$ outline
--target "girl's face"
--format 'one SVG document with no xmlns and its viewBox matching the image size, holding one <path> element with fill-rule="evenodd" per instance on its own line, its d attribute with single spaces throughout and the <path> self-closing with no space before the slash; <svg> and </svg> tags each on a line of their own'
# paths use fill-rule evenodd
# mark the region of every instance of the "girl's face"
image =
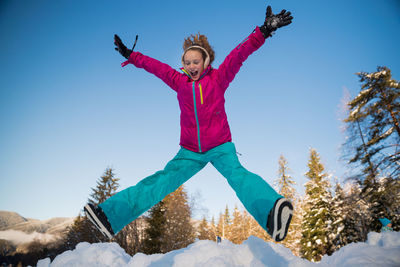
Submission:
<svg viewBox="0 0 400 267">
<path fill-rule="evenodd" d="M 185 53 L 184 58 L 184 67 L 187 72 L 188 72 L 192 79 L 192 80 L 197 81 L 204 70 L 204 62 L 203 58 L 202 53 L 196 50 L 189 50 Z"/>
</svg>

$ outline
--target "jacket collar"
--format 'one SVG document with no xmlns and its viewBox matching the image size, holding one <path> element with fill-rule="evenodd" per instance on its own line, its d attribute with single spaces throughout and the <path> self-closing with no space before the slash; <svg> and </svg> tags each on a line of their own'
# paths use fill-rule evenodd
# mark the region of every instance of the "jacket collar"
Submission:
<svg viewBox="0 0 400 267">
<path fill-rule="evenodd" d="M 203 72 L 198 80 L 200 80 L 212 69 L 211 65 L 209 65 Z M 191 79 L 192 81 L 192 79 L 189 73 L 182 67 L 179 69 L 190 78 L 188 79 Z"/>
</svg>

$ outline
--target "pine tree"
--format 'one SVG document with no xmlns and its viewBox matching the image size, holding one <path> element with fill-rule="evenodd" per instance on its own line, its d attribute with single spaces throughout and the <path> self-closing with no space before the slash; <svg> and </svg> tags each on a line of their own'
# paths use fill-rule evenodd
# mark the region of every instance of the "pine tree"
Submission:
<svg viewBox="0 0 400 267">
<path fill-rule="evenodd" d="M 375 173 L 380 172 L 381 176 L 397 178 L 400 176 L 400 152 L 399 154 L 400 145 L 400 83 L 392 79 L 390 68 L 382 67 L 378 67 L 377 72 L 371 73 L 361 72 L 357 74 L 362 84 L 360 94 L 349 102 L 350 113 L 348 117 L 345 121 L 350 124 L 358 124 L 358 128 L 362 126 L 364 134 L 360 137 L 364 139 L 356 149 L 354 154 L 350 161 L 352 163 L 359 163 L 364 167 L 363 172 L 368 175 L 366 179 L 368 183 L 370 179 L 374 179 L 377 177 L 371 177 L 371 162 L 375 167 Z"/>
<path fill-rule="evenodd" d="M 218 237 L 219 235 L 222 239 L 226 239 L 230 240 L 231 236 L 231 228 L 230 230 L 231 224 L 231 219 L 228 206 L 226 206 L 224 214 L 220 213 L 219 216 L 218 223 L 216 227 L 216 233 Z"/>
<path fill-rule="evenodd" d="M 145 231 L 145 239 L 143 243 L 143 252 L 147 254 L 164 253 L 185 247 L 194 242 L 195 236 L 196 236 L 195 229 L 191 222 L 191 209 L 188 201 L 187 194 L 182 185 L 175 191 L 167 196 L 149 211 L 149 215 L 146 219 L 148 226 Z"/>
<path fill-rule="evenodd" d="M 165 207 L 163 201 L 162 201 L 153 206 L 149 211 L 149 215 L 145 219 L 147 223 L 147 227 L 145 230 L 145 238 L 143 244 L 143 253 L 148 254 L 165 253 L 162 248 L 166 247 L 165 230 L 166 220 L 165 211 L 166 213 Z"/>
<path fill-rule="evenodd" d="M 384 216 L 391 216 L 390 208 L 393 204 L 391 200 L 393 192 L 389 193 L 393 186 L 386 186 L 385 181 L 395 181 L 399 179 L 400 173 L 400 83 L 392 79 L 390 68 L 382 67 L 378 67 L 376 72 L 370 73 L 363 72 L 357 73 L 362 84 L 360 94 L 348 103 L 349 111 L 349 115 L 345 120 L 350 136 L 345 144 L 348 149 L 348 153 L 349 163 L 357 165 L 361 167 L 361 173 L 355 176 L 356 180 L 361 186 L 360 198 L 368 204 L 370 220 L 365 223 L 368 231 L 379 231 L 381 226 L 378 219 Z"/>
<path fill-rule="evenodd" d="M 332 200 L 331 210 L 330 211 L 332 218 L 333 223 L 332 224 L 332 228 L 330 234 L 330 247 L 329 249 L 331 253 L 346 245 L 345 237 L 342 233 L 345 227 L 345 220 L 346 216 L 345 209 L 345 194 L 342 188 L 339 183 L 336 183 L 335 188 L 335 195 Z"/>
<path fill-rule="evenodd" d="M 329 239 L 329 230 L 332 221 L 329 213 L 330 209 L 331 194 L 329 190 L 330 186 L 326 173 L 324 173 L 324 167 L 316 150 L 311 149 L 310 154 L 310 159 L 308 163 L 309 170 L 306 174 L 306 176 L 309 180 L 306 184 L 306 193 L 303 217 L 303 226 L 301 244 L 301 253 L 303 257 L 311 261 L 319 261 L 323 255 L 330 251 L 328 249 Z"/>
<path fill-rule="evenodd" d="M 93 193 L 91 195 L 91 199 L 89 199 L 89 202 L 93 204 L 97 205 L 103 202 L 107 199 L 115 194 L 119 186 L 119 178 L 115 178 L 115 175 L 112 168 L 107 168 L 104 173 L 97 182 L 97 184 L 96 188 L 92 188 Z"/>
<path fill-rule="evenodd" d="M 289 174 L 289 170 L 288 163 L 286 159 L 282 154 L 279 159 L 279 168 L 278 172 L 279 174 L 278 178 L 279 192 L 282 195 L 293 203 L 296 199 L 296 191 L 294 187 L 296 183 L 293 179 Z"/>
<path fill-rule="evenodd" d="M 175 191 L 167 196 L 163 201 L 165 205 L 165 214 L 166 218 L 165 233 L 165 239 L 169 241 L 164 244 L 163 251 L 166 252 L 186 247 L 190 244 L 194 242 L 196 234 L 195 233 L 195 229 L 192 224 L 191 219 L 191 209 L 188 200 L 187 194 L 183 185 Z"/>
<path fill-rule="evenodd" d="M 231 239 L 231 223 L 231 218 L 229 210 L 228 205 L 226 205 L 225 212 L 223 216 L 223 217 L 224 235 L 226 239 Z"/>
<path fill-rule="evenodd" d="M 249 228 L 247 223 L 243 216 L 237 207 L 235 207 L 233 213 L 233 218 L 231 226 L 231 232 L 230 241 L 236 244 L 240 244 L 244 241 L 248 239 L 249 235 Z"/>
<path fill-rule="evenodd" d="M 212 231 L 211 228 L 208 223 L 205 217 L 204 216 L 201 222 L 198 227 L 198 231 L 197 238 L 200 240 L 215 240 L 212 235 L 211 232 Z"/>
<path fill-rule="evenodd" d="M 221 212 L 219 215 L 218 222 L 216 226 L 216 236 L 218 236 L 222 238 L 222 239 L 226 238 L 225 233 L 225 225 L 224 216 Z"/>
<path fill-rule="evenodd" d="M 344 245 L 354 242 L 362 242 L 366 241 L 369 230 L 368 226 L 371 219 L 371 215 L 369 211 L 369 205 L 365 200 L 361 198 L 361 188 L 359 184 L 355 183 L 346 183 L 345 197 L 344 202 L 342 207 L 344 215 L 344 223 L 345 227 L 341 233 L 341 239 Z"/>
</svg>

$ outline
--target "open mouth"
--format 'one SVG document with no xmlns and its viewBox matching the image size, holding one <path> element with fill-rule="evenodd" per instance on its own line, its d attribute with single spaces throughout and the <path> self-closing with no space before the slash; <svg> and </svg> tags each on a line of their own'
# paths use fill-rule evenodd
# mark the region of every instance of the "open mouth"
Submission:
<svg viewBox="0 0 400 267">
<path fill-rule="evenodd" d="M 197 76 L 199 72 L 197 71 L 191 71 L 189 72 L 192 77 L 196 77 Z"/>
</svg>

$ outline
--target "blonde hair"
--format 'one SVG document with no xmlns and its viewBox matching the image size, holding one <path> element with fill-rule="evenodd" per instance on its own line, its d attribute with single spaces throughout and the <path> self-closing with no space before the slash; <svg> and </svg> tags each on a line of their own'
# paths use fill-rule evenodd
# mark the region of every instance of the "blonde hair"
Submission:
<svg viewBox="0 0 400 267">
<path fill-rule="evenodd" d="M 199 33 L 195 35 L 192 35 L 184 39 L 183 47 L 183 51 L 185 51 L 192 46 L 200 46 L 206 50 L 210 58 L 210 60 L 209 64 L 211 64 L 214 60 L 215 56 L 215 52 L 214 51 L 210 45 L 206 36 Z M 206 59 L 206 56 L 202 50 L 198 48 L 194 47 L 195 48 L 191 48 L 191 49 L 200 51 L 203 55 L 203 59 Z"/>
</svg>

